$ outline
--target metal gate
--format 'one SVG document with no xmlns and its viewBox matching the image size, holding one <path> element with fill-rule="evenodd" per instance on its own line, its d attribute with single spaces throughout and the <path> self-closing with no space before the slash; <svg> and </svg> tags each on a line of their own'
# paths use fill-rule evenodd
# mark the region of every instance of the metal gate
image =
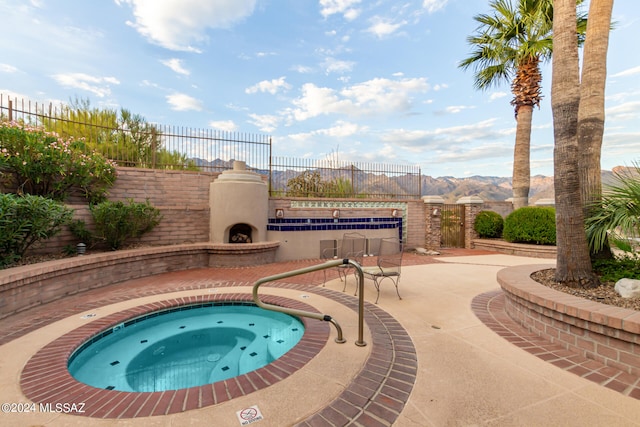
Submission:
<svg viewBox="0 0 640 427">
<path fill-rule="evenodd" d="M 458 248 L 465 248 L 465 231 L 464 227 L 465 221 L 465 204 L 444 204 L 441 211 L 441 247 Z"/>
</svg>

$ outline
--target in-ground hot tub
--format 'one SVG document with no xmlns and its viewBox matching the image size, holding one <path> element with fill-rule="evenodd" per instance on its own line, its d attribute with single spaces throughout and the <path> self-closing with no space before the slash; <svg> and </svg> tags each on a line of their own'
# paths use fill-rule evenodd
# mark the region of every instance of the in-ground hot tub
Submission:
<svg viewBox="0 0 640 427">
<path fill-rule="evenodd" d="M 71 355 L 68 365 L 69 372 L 78 381 L 102 389 L 132 392 L 152 392 L 195 387 L 220 381 L 258 369 L 272 362 L 283 355 L 299 342 L 304 332 L 304 326 L 298 318 L 283 313 L 268 311 L 246 302 L 234 302 L 210 303 L 183 306 L 146 314 L 101 332 L 84 343 Z"/>
</svg>

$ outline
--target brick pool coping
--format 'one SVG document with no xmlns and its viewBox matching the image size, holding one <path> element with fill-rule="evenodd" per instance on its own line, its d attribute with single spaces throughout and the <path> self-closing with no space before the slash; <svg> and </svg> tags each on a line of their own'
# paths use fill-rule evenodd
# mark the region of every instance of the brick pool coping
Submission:
<svg viewBox="0 0 640 427">
<path fill-rule="evenodd" d="M 159 392 L 127 392 L 96 388 L 79 382 L 70 375 L 67 369 L 68 359 L 77 348 L 99 333 L 127 321 L 155 311 L 188 305 L 212 302 L 252 301 L 250 295 L 232 293 L 186 297 L 155 302 L 112 314 L 71 331 L 45 346 L 28 361 L 21 375 L 20 382 L 24 395 L 35 403 L 56 405 L 68 402 L 84 402 L 85 416 L 101 418 L 130 418 L 170 414 L 217 404 L 264 388 L 287 377 L 305 365 L 325 344 L 329 336 L 329 325 L 324 322 L 310 322 L 305 318 L 300 319 L 305 323 L 305 332 L 299 343 L 290 351 L 272 363 L 262 368 L 227 380 L 192 388 Z M 312 307 L 288 298 L 264 296 L 266 303 L 319 313 Z"/>
<path fill-rule="evenodd" d="M 183 304 L 227 300 L 252 300 L 248 294 L 208 294 L 153 303 L 112 314 L 68 333 L 44 347 L 26 364 L 21 376 L 21 385 L 26 396 L 36 403 L 48 403 L 82 401 L 86 403 L 86 413 L 81 415 L 102 418 L 128 418 L 170 414 L 217 404 L 269 386 L 302 368 L 327 343 L 330 328 L 326 322 L 305 322 L 307 329 L 300 343 L 282 358 L 256 371 L 231 379 L 204 386 L 167 392 L 132 393 L 98 389 L 78 382 L 71 377 L 65 366 L 72 351 L 93 335 L 126 319 L 139 316 L 149 311 Z M 415 383 L 417 371 L 417 358 L 413 344 L 407 332 L 395 319 L 378 307 L 366 302 L 365 321 L 372 332 L 371 353 L 361 371 L 338 397 L 327 406 L 298 425 L 302 426 L 344 424 L 356 422 L 366 425 L 392 425 L 401 412 Z M 312 292 L 336 301 L 357 311 L 357 298 L 318 286 L 277 283 L 275 287 Z M 305 304 L 282 297 L 265 296 L 265 302 L 296 308 L 311 309 Z M 96 308 L 118 300 L 135 298 L 147 294 L 131 290 L 107 301 L 95 301 L 90 305 Z M 250 283 L 234 282 L 215 282 L 215 286 L 250 286 Z M 196 285 L 198 290 L 209 286 Z M 191 287 L 180 286 L 178 291 Z M 170 288 L 161 292 L 171 292 Z"/>
</svg>

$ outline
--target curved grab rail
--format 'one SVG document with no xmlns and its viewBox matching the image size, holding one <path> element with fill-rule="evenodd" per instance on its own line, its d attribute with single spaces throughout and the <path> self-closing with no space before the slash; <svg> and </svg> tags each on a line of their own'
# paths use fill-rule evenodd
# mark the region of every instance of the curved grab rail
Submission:
<svg viewBox="0 0 640 427">
<path fill-rule="evenodd" d="M 359 311 L 358 340 L 355 344 L 358 346 L 367 346 L 363 339 L 363 333 L 364 275 L 361 266 L 355 261 L 347 259 L 339 260 L 329 261 L 322 264 L 311 266 L 261 278 L 255 282 L 252 293 L 254 302 L 260 307 L 264 309 L 281 312 L 292 315 L 312 318 L 331 322 L 336 328 L 338 335 L 334 342 L 341 343 L 347 342 L 343 337 L 342 330 L 338 323 L 329 315 L 304 311 L 265 303 L 261 301 L 258 294 L 258 290 L 261 285 L 265 283 L 303 274 L 348 264 L 354 267 L 358 273 L 359 281 L 358 285 L 359 289 Z"/>
</svg>

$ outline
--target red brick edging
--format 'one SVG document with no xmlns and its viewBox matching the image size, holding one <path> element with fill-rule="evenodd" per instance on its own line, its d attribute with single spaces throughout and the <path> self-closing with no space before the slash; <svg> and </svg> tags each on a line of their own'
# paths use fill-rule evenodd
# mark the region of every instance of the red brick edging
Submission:
<svg viewBox="0 0 640 427">
<path fill-rule="evenodd" d="M 640 376 L 626 373 L 575 353 L 556 343 L 552 343 L 516 323 L 505 311 L 505 293 L 501 291 L 493 291 L 476 296 L 472 302 L 472 311 L 483 323 L 497 334 L 512 344 L 550 364 L 602 386 L 635 399 L 640 399 Z"/>
<path fill-rule="evenodd" d="M 99 407 L 84 415 L 104 418 L 123 417 L 138 417 L 186 411 L 207 405 L 197 406 L 196 400 L 212 405 L 237 396 L 244 395 L 278 381 L 278 376 L 292 373 L 304 365 L 301 361 L 303 357 L 313 357 L 325 345 L 329 335 L 329 325 L 325 322 L 305 322 L 324 328 L 316 333 L 312 341 L 313 346 L 310 351 L 303 338 L 294 349 L 286 354 L 293 356 L 282 360 L 283 368 L 274 363 L 255 371 L 236 378 L 204 386 L 168 392 L 148 393 L 129 393 L 97 389 L 75 381 L 66 371 L 66 362 L 70 354 L 90 336 L 110 326 L 120 323 L 119 318 L 106 317 L 101 323 L 79 333 L 80 327 L 45 347 L 54 353 L 40 352 L 37 362 L 33 357 L 25 367 L 20 381 L 26 395 L 36 402 L 67 402 L 78 393 L 89 393 L 81 397 L 85 400 L 93 393 L 97 393 Z M 353 424 L 391 426 L 399 416 L 413 388 L 417 373 L 417 356 L 411 338 L 398 321 L 374 304 L 365 303 L 365 321 L 372 332 L 371 353 L 362 370 L 336 399 L 318 412 L 297 425 L 305 427 L 347 425 Z M 350 295 L 315 286 L 296 284 L 273 283 L 274 286 L 300 290 L 319 294 L 357 311 L 357 299 Z M 289 307 L 289 300 L 307 310 L 308 306 L 299 302 L 283 298 L 274 297 L 270 302 Z M 125 314 L 127 318 L 136 317 L 150 310 L 137 307 L 117 314 Z M 140 297 L 138 290 L 124 293 L 111 301 Z M 57 364 L 64 363 L 64 369 L 51 369 L 49 357 L 57 358 Z M 224 294 L 208 294 L 194 297 L 196 303 Z M 250 284 L 235 282 L 216 282 L 215 286 L 241 286 Z M 104 305 L 105 301 L 94 300 L 91 305 L 97 307 Z M 165 288 L 156 282 L 155 286 L 166 292 L 179 289 Z M 233 294 L 236 301 L 239 295 L 245 300 L 251 297 L 245 294 Z M 75 395 L 61 393 L 63 386 L 70 393 Z M 39 380 L 28 375 L 40 375 Z M 50 347 L 59 341 L 56 348 Z"/>
<path fill-rule="evenodd" d="M 505 310 L 513 320 L 548 341 L 559 344 L 565 348 L 585 357 L 634 375 L 640 375 L 640 312 L 598 303 L 560 292 L 542 285 L 529 277 L 533 272 L 554 267 L 551 265 L 526 265 L 506 268 L 498 272 L 497 279 L 505 293 Z"/>
<path fill-rule="evenodd" d="M 192 388 L 159 392 L 126 392 L 96 388 L 79 382 L 70 375 L 67 368 L 68 359 L 75 350 L 93 336 L 118 324 L 151 312 L 179 306 L 212 302 L 235 301 L 253 301 L 249 294 L 232 293 L 202 295 L 155 302 L 109 315 L 69 332 L 44 347 L 29 360 L 22 372 L 20 382 L 24 395 L 37 404 L 63 404 L 67 402 L 82 402 L 85 416 L 101 418 L 128 418 L 170 414 L 217 404 L 264 388 L 287 377 L 301 368 L 323 348 L 329 336 L 329 325 L 325 322 L 310 322 L 305 318 L 300 319 L 305 323 L 305 332 L 299 343 L 290 351 L 272 363 L 262 368 L 227 380 Z M 282 297 L 264 296 L 264 302 L 318 313 L 316 309 L 306 304 Z"/>
</svg>

